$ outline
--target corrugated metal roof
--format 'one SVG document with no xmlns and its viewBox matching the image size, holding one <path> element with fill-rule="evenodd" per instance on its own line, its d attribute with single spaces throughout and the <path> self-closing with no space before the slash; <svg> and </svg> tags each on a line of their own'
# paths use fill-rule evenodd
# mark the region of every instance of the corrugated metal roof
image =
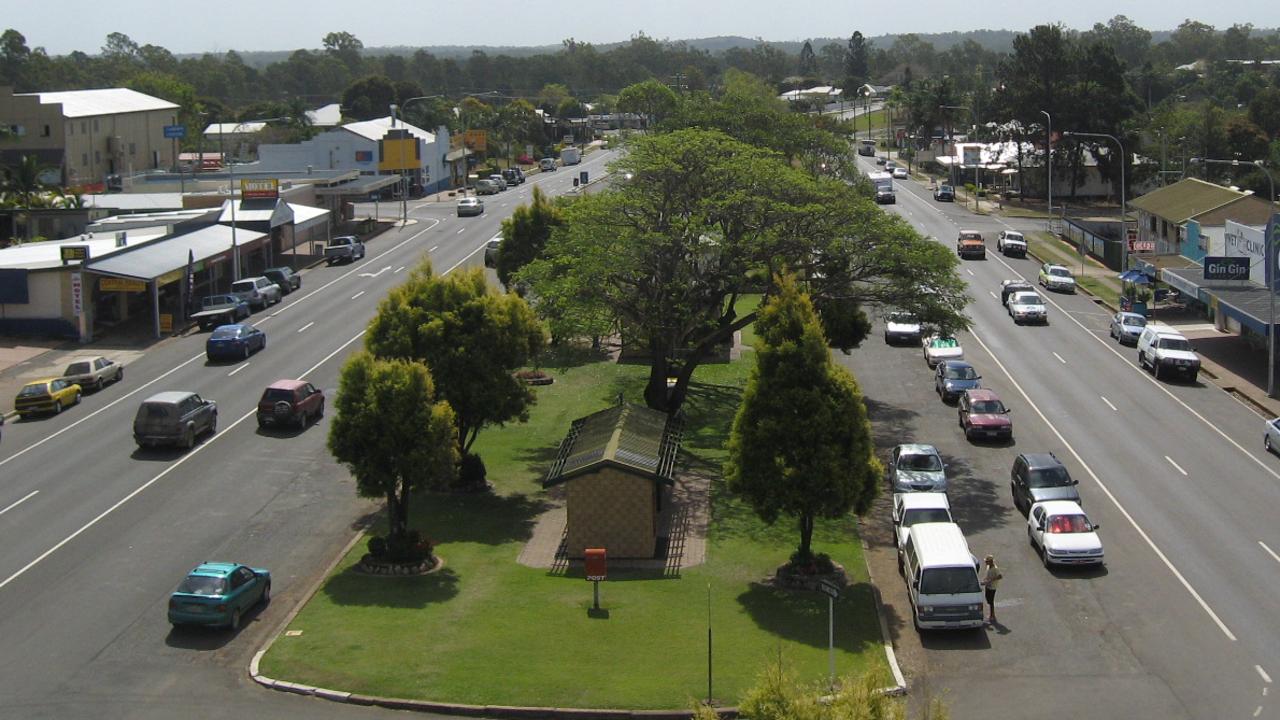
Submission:
<svg viewBox="0 0 1280 720">
<path fill-rule="evenodd" d="M 1150 192 L 1128 202 L 1129 207 L 1145 211 L 1160 218 L 1178 224 L 1249 196 L 1249 194 L 1194 178 L 1187 178 L 1168 186 Z"/>
<path fill-rule="evenodd" d="M 232 228 L 215 224 L 180 236 L 168 238 L 128 252 L 121 252 L 85 265 L 86 270 L 119 277 L 149 280 L 187 266 L 190 251 L 197 262 L 219 255 L 232 248 Z M 251 231 L 241 228 L 236 231 L 236 244 L 245 245 L 264 237 L 265 233 Z"/>
<path fill-rule="evenodd" d="M 30 93 L 20 94 L 20 96 L 38 96 L 42 104 L 61 104 L 63 117 L 70 118 L 97 116 L 158 110 L 179 109 L 176 104 L 126 88 L 100 89 Z"/>
<path fill-rule="evenodd" d="M 620 404 L 575 421 L 561 445 L 556 461 L 544 481 L 544 486 L 555 485 L 604 464 L 625 468 L 668 484 L 674 482 L 674 462 L 681 436 L 679 421 L 670 419 L 665 413 L 634 404 Z"/>
<path fill-rule="evenodd" d="M 330 127 L 335 126 L 341 123 L 341 106 L 337 103 L 331 103 L 315 110 L 307 111 L 306 114 L 312 126 L 317 127 Z"/>
<path fill-rule="evenodd" d="M 228 136 L 254 134 L 260 132 L 267 126 L 267 122 L 244 122 L 242 123 L 216 123 L 208 125 L 203 132 L 206 137 L 211 136 Z"/>
<path fill-rule="evenodd" d="M 61 267 L 60 247 L 65 246 L 88 245 L 90 259 L 106 257 L 124 250 L 118 247 L 113 234 L 100 234 L 93 237 L 87 235 L 64 239 L 19 244 L 0 250 L 0 268 L 37 270 Z M 157 231 L 139 233 L 131 229 L 127 237 L 128 247 L 150 242 L 164 236 L 166 230 L 162 228 Z"/>
<path fill-rule="evenodd" d="M 387 116 L 366 121 L 349 123 L 340 127 L 346 130 L 372 141 L 377 141 L 384 138 L 388 130 L 392 128 L 392 116 Z M 435 141 L 435 135 L 405 122 L 397 119 L 395 128 L 405 128 L 412 134 L 424 142 L 431 143 Z"/>
</svg>

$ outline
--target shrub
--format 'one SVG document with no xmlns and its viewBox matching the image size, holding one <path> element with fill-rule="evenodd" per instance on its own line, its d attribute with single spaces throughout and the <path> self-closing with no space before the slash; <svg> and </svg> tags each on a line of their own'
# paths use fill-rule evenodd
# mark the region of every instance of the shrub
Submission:
<svg viewBox="0 0 1280 720">
<path fill-rule="evenodd" d="M 375 536 L 369 539 L 367 546 L 369 554 L 376 558 L 382 558 L 386 556 L 387 552 L 387 542 L 383 537 Z"/>
<path fill-rule="evenodd" d="M 476 454 L 467 453 L 461 460 L 458 478 L 459 486 L 463 488 L 472 488 L 482 486 L 486 483 L 487 473 L 483 460 Z"/>
</svg>

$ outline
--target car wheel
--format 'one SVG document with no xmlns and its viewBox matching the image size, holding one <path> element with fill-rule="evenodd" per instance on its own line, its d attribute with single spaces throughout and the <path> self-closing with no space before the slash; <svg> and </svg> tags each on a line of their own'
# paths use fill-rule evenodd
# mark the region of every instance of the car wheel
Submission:
<svg viewBox="0 0 1280 720">
<path fill-rule="evenodd" d="M 266 337 L 264 336 L 260 345 L 259 350 L 265 350 L 267 342 Z"/>
<path fill-rule="evenodd" d="M 1052 565 L 1046 547 L 1041 547 L 1040 550 L 1042 562 L 1046 569 L 1051 569 Z"/>
<path fill-rule="evenodd" d="M 1269 453 L 1273 452 L 1272 446 L 1269 435 L 1264 435 L 1264 444 L 1265 450 Z"/>
<path fill-rule="evenodd" d="M 1151 364 L 1152 374 L 1156 380 L 1162 379 L 1162 372 L 1160 364 L 1154 361 Z"/>
<path fill-rule="evenodd" d="M 62 410 L 62 405 L 60 400 L 56 400 L 54 404 L 53 413 L 55 415 L 60 414 Z"/>
<path fill-rule="evenodd" d="M 93 388 L 95 392 L 102 390 L 105 384 L 105 378 L 99 377 L 96 381 Z"/>
<path fill-rule="evenodd" d="M 228 626 L 229 629 L 233 631 L 239 630 L 241 623 L 241 618 L 242 614 L 240 609 L 233 610 Z"/>
<path fill-rule="evenodd" d="M 903 558 L 900 552 L 897 555 L 897 565 L 898 571 L 900 575 L 905 575 L 905 568 Z"/>
<path fill-rule="evenodd" d="M 250 355 L 250 351 L 247 343 L 243 348 L 242 359 L 248 359 Z"/>
<path fill-rule="evenodd" d="M 1197 382 L 1198 374 L 1197 372 L 1197 374 L 1193 374 L 1189 376 L 1189 381 L 1191 384 L 1195 384 Z"/>
<path fill-rule="evenodd" d="M 1029 526 L 1027 529 L 1027 535 L 1029 544 L 1034 548 L 1038 550 L 1039 549 L 1035 541 L 1034 534 Z"/>
<path fill-rule="evenodd" d="M 271 586 L 270 582 L 267 582 L 264 587 L 260 600 L 261 604 L 265 606 L 270 603 L 271 595 Z"/>
<path fill-rule="evenodd" d="M 193 428 L 188 427 L 184 435 L 183 444 L 187 450 L 191 450 L 195 444 L 195 434 Z"/>
</svg>

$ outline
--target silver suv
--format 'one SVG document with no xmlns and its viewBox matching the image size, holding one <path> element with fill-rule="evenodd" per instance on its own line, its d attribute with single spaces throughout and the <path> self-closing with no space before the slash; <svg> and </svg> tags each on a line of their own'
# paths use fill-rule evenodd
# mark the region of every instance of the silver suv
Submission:
<svg viewBox="0 0 1280 720">
<path fill-rule="evenodd" d="M 171 391 L 159 393 L 150 397 L 139 406 L 133 425 L 134 438 L 140 448 L 164 445 L 175 445 L 189 449 L 193 448 L 197 437 L 207 432 L 212 435 L 216 432 L 217 416 L 217 406 L 215 402 L 203 399 L 195 393 L 187 391 Z"/>
<path fill-rule="evenodd" d="M 248 303 L 252 309 L 258 310 L 280 302 L 282 297 L 282 291 L 276 283 L 264 276 L 243 278 L 231 284 L 231 294 Z"/>
</svg>

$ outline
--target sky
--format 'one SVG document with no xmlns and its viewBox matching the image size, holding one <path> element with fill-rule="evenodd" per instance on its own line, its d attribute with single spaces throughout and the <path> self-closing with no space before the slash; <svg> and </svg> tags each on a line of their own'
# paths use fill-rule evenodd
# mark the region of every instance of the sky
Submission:
<svg viewBox="0 0 1280 720">
<path fill-rule="evenodd" d="M 1059 3 L 997 0 L 925 0 L 871 3 L 848 0 L 606 0 L 594 2 L 560 0 L 385 0 L 367 5 L 331 0 L 221 0 L 199 3 L 146 0 L 63 0 L 53 5 L 6 0 L 0 28 L 20 31 L 31 48 L 41 47 L 54 56 L 77 50 L 96 55 L 110 32 L 123 32 L 139 45 L 154 44 L 176 53 L 317 49 L 328 32 L 349 31 L 367 47 L 459 45 L 496 46 L 555 45 L 568 38 L 596 44 L 624 41 L 641 32 L 660 41 L 735 35 L 772 41 L 798 41 L 810 38 L 847 37 L 856 30 L 867 36 L 906 33 L 935 33 L 986 29 L 1025 31 L 1037 25 L 1058 23 L 1082 31 L 1122 13 L 1147 30 L 1172 30 L 1188 18 L 1222 29 L 1238 23 L 1269 29 L 1280 26 L 1280 4 L 1272 0 L 1240 0 L 1208 3 L 1189 0 L 1129 3 L 1112 0 L 1073 0 Z"/>
</svg>

